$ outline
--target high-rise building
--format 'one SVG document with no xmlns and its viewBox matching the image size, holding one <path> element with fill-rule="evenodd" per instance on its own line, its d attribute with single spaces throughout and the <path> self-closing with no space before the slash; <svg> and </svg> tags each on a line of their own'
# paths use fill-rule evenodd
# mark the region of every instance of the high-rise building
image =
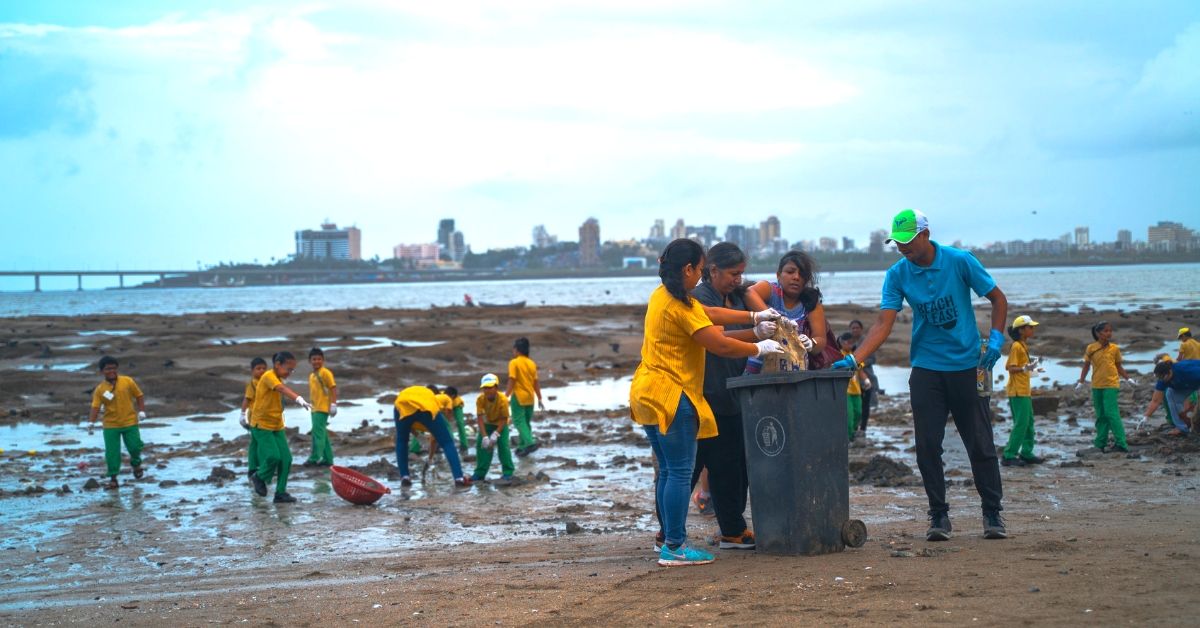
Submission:
<svg viewBox="0 0 1200 628">
<path fill-rule="evenodd" d="M 1193 230 L 1186 228 L 1183 224 L 1174 222 L 1160 221 L 1156 225 L 1148 227 L 1148 244 L 1153 251 L 1170 252 L 1193 250 L 1200 248 L 1200 239 Z"/>
<path fill-rule="evenodd" d="M 724 237 L 724 241 L 734 244 L 740 248 L 744 252 L 748 252 L 746 240 L 746 227 L 741 225 L 728 225 L 725 231 Z"/>
<path fill-rule="evenodd" d="M 600 265 L 600 229 L 599 222 L 594 218 L 589 218 L 579 229 L 579 242 L 580 264 L 583 267 L 594 267 Z"/>
<path fill-rule="evenodd" d="M 457 230 L 452 233 L 450 238 L 451 244 L 449 255 L 452 260 L 456 262 L 461 262 L 467 253 L 467 249 L 464 236 L 462 232 Z"/>
<path fill-rule="evenodd" d="M 339 229 L 335 223 L 326 222 L 322 224 L 320 230 L 303 230 L 295 232 L 296 257 L 314 259 L 361 260 L 361 231 L 355 227 Z"/>
<path fill-rule="evenodd" d="M 710 247 L 714 244 L 719 241 L 717 234 L 717 227 L 710 225 L 694 227 L 688 228 L 688 233 L 687 237 L 696 241 L 706 249 Z"/>
<path fill-rule="evenodd" d="M 869 254 L 877 257 L 882 256 L 884 248 L 884 242 L 888 236 L 888 232 L 884 230 L 876 230 L 871 232 L 870 237 L 870 241 L 868 249 Z"/>
<path fill-rule="evenodd" d="M 821 237 L 819 240 L 819 251 L 826 252 L 832 253 L 837 251 L 837 239 L 830 237 Z"/>
<path fill-rule="evenodd" d="M 688 237 L 687 236 L 687 227 L 682 219 L 678 219 L 674 226 L 672 227 L 670 239 L 674 240 Z"/>
<path fill-rule="evenodd" d="M 1123 251 L 1132 250 L 1132 232 L 1126 229 L 1122 229 L 1117 232 L 1116 248 Z"/>
<path fill-rule="evenodd" d="M 439 258 L 440 248 L 437 243 L 424 243 L 420 244 L 401 244 L 394 247 L 393 252 L 393 257 L 402 261 L 410 263 L 415 267 L 420 268 L 427 268 L 436 266 Z"/>
<path fill-rule="evenodd" d="M 452 246 L 452 236 L 455 230 L 455 219 L 442 219 L 439 223 L 437 239 L 437 243 L 443 248 L 443 252 L 449 253 Z"/>
<path fill-rule="evenodd" d="M 533 246 L 536 248 L 548 248 L 557 244 L 557 236 L 549 234 L 544 225 L 536 225 L 532 232 Z"/>
<path fill-rule="evenodd" d="M 1090 246 L 1089 228 L 1084 226 L 1075 227 L 1074 234 L 1076 247 L 1081 248 L 1086 248 Z"/>
<path fill-rule="evenodd" d="M 655 241 L 663 240 L 666 237 L 665 226 L 663 219 L 656 219 L 650 230 L 649 239 Z"/>
<path fill-rule="evenodd" d="M 779 219 L 775 216 L 769 216 L 766 220 L 761 223 L 759 228 L 760 234 L 759 238 L 761 243 L 768 243 L 772 242 L 780 237 L 780 230 L 781 228 Z"/>
<path fill-rule="evenodd" d="M 842 237 L 842 248 L 843 252 L 848 252 L 853 251 L 856 249 L 854 240 L 850 238 L 846 237 Z"/>
</svg>

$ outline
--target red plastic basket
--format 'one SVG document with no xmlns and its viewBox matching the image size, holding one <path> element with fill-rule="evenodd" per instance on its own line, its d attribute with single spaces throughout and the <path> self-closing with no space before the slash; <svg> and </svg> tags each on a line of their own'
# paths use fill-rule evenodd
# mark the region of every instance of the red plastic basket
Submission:
<svg viewBox="0 0 1200 628">
<path fill-rule="evenodd" d="M 331 466 L 331 479 L 333 488 L 337 495 L 350 502 L 357 505 L 370 505 L 380 499 L 383 495 L 391 492 L 389 488 L 366 475 L 345 467 Z"/>
</svg>

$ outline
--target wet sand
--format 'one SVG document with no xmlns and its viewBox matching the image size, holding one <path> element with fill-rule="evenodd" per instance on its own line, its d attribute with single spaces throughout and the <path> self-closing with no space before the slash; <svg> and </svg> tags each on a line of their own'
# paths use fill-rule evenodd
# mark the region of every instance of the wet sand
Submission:
<svg viewBox="0 0 1200 628">
<path fill-rule="evenodd" d="M 1132 454 L 1075 453 L 1090 441 L 1091 414 L 1086 392 L 1055 385 L 1039 391 L 1059 406 L 1037 422 L 1043 466 L 1003 469 L 1011 540 L 983 541 L 966 457 L 954 429 L 948 429 L 946 458 L 956 536 L 949 543 L 925 543 L 924 497 L 914 464 L 905 391 L 891 390 L 872 419 L 869 440 L 851 447 L 851 514 L 867 522 L 870 538 L 864 547 L 825 557 L 781 558 L 723 550 L 711 566 L 680 570 L 657 568 L 649 551 L 653 532 L 650 453 L 618 399 L 596 398 L 589 409 L 556 411 L 551 396 L 577 390 L 580 384 L 631 375 L 641 343 L 641 307 L 519 310 L 351 311 L 279 316 L 230 315 L 9 319 L 0 322 L 0 355 L 9 414 L 0 424 L 0 435 L 58 423 L 74 434 L 36 443 L 36 455 L 10 449 L 0 456 L 0 521 L 10 533 L 0 553 L 0 616 L 6 623 L 337 624 L 574 624 L 711 623 L 715 624 L 1116 623 L 1190 624 L 1200 609 L 1200 576 L 1191 566 L 1200 554 L 1199 440 L 1166 438 L 1157 423 L 1131 436 Z M 411 489 L 399 490 L 385 396 L 405 385 L 437 382 L 471 390 L 483 371 L 503 372 L 516 334 L 531 337 L 551 410 L 536 421 L 543 449 L 518 461 L 516 486 L 484 484 L 456 493 L 444 462 L 437 462 Z M 249 358 L 282 349 L 381 344 L 364 338 L 388 337 L 388 346 L 328 352 L 346 399 L 333 440 L 339 463 L 365 470 L 394 488 L 374 507 L 353 507 L 331 493 L 327 471 L 299 467 L 308 448 L 308 422 L 297 409 L 286 412 L 296 465 L 289 489 L 301 503 L 277 506 L 252 494 L 244 478 L 245 437 L 231 422 Z M 92 362 L 111 351 L 147 393 L 150 415 L 167 426 L 145 430 L 148 477 L 134 483 L 126 467 L 119 492 L 83 489 L 102 467 L 102 443 L 78 424 L 97 378 L 93 371 L 14 370 L 26 365 Z M 1181 324 L 1200 325 L 1193 311 L 1126 313 L 1039 312 L 1035 353 L 1071 361 L 1081 353 L 1092 318 L 1110 319 L 1126 352 L 1157 350 Z M 880 354 L 881 365 L 906 365 L 907 318 Z M 1143 384 L 1120 395 L 1127 420 L 1149 397 L 1148 368 L 1133 366 Z M 852 318 L 872 319 L 868 310 L 839 306 L 828 312 L 837 330 Z M 693 513 L 688 522 L 693 540 L 713 534 L 715 522 Z M 213 339 L 236 340 L 281 336 L 288 342 L 213 344 Z M 407 349 L 390 346 L 390 340 L 444 343 Z M 80 336 L 78 331 L 134 331 L 130 334 Z M 997 445 L 1007 438 L 1007 422 L 996 423 Z M 305 392 L 303 364 L 292 379 Z M 1003 419 L 1003 395 L 992 402 Z"/>
</svg>

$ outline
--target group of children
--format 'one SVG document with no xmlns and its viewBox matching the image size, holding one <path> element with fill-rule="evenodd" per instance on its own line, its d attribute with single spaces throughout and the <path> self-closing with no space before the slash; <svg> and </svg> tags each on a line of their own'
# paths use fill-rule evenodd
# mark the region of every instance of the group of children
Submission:
<svg viewBox="0 0 1200 628">
<path fill-rule="evenodd" d="M 499 391 L 499 378 L 493 374 L 483 375 L 476 405 L 476 466 L 470 478 L 463 475 L 459 453 L 467 452 L 469 440 L 464 413 L 464 402 L 455 387 L 413 386 L 400 391 L 394 404 L 397 464 L 401 471 L 401 486 L 411 486 L 408 460 L 410 451 L 420 452 L 419 441 L 410 438 L 413 431 L 431 434 L 431 456 L 441 448 L 451 468 L 456 486 L 463 487 L 485 479 L 495 450 L 499 452 L 503 482 L 510 482 L 515 469 L 509 439 L 509 425 L 515 425 L 520 436 L 516 455 L 524 457 L 540 447 L 531 430 L 534 401 L 544 411 L 536 363 L 529 357 L 530 341 L 520 337 L 514 344 L 505 394 Z M 309 411 L 311 420 L 311 451 L 304 467 L 330 467 L 335 461 L 328 429 L 329 419 L 337 415 L 338 389 L 333 372 L 326 366 L 324 351 L 313 347 L 307 357 L 312 369 L 308 379 L 310 402 L 284 383 L 298 365 L 294 354 L 285 351 L 274 354 L 270 363 L 258 356 L 250 362 L 251 378 L 244 389 L 239 423 L 250 433 L 247 454 L 248 477 L 256 494 L 266 497 L 269 484 L 274 481 L 274 503 L 292 503 L 297 500 L 286 491 L 293 459 L 284 428 L 284 397 Z M 143 476 L 139 419 L 145 420 L 145 396 L 131 377 L 119 375 L 117 359 L 104 355 L 98 365 L 105 379 L 94 389 L 89 422 L 103 416 L 106 469 L 110 489 L 118 489 L 122 440 L 129 455 L 135 479 Z M 459 440 L 457 449 L 449 430 L 452 420 Z"/>
</svg>

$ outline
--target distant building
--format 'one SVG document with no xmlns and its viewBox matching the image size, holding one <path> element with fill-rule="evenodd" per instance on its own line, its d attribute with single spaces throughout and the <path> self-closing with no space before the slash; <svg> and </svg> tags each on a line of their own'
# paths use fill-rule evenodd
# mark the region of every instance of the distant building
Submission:
<svg viewBox="0 0 1200 628">
<path fill-rule="evenodd" d="M 660 241 L 666 238 L 666 233 L 663 219 L 656 219 L 650 230 L 649 239 L 653 241 Z"/>
<path fill-rule="evenodd" d="M 455 230 L 451 235 L 451 245 L 449 253 L 450 258 L 456 262 L 461 262 L 468 251 L 468 247 L 466 247 L 463 232 Z"/>
<path fill-rule="evenodd" d="M 884 230 L 876 230 L 871 232 L 868 253 L 873 256 L 879 257 L 883 255 L 885 241 L 888 237 L 888 232 Z"/>
<path fill-rule="evenodd" d="M 850 252 L 856 250 L 855 243 L 853 239 L 846 237 L 842 237 L 842 252 Z"/>
<path fill-rule="evenodd" d="M 544 225 L 536 225 L 532 232 L 533 246 L 536 248 L 548 248 L 556 245 L 558 241 L 557 237 L 549 234 Z"/>
<path fill-rule="evenodd" d="M 698 227 L 689 227 L 687 237 L 698 242 L 706 249 L 710 247 L 714 244 L 720 241 L 717 235 L 717 230 L 716 226 L 706 225 Z"/>
<path fill-rule="evenodd" d="M 589 218 L 579 229 L 579 245 L 580 265 L 583 267 L 595 267 L 600 265 L 600 227 L 598 221 L 594 218 Z"/>
<path fill-rule="evenodd" d="M 769 216 L 766 220 L 761 223 L 759 230 L 759 239 L 761 243 L 769 243 L 780 237 L 780 231 L 781 227 L 779 219 L 775 216 Z"/>
<path fill-rule="evenodd" d="M 417 268 L 427 268 L 436 267 L 439 261 L 440 247 L 438 243 L 424 243 L 420 244 L 401 244 L 394 247 L 393 252 L 393 257 L 408 263 Z"/>
<path fill-rule="evenodd" d="M 832 253 L 837 251 L 837 239 L 830 237 L 820 237 L 818 247 L 821 252 L 825 252 Z"/>
<path fill-rule="evenodd" d="M 1089 227 L 1080 226 L 1075 228 L 1074 232 L 1076 248 L 1088 248 L 1090 245 Z"/>
<path fill-rule="evenodd" d="M 1148 228 L 1148 244 L 1152 250 L 1162 252 L 1174 252 L 1195 250 L 1200 249 L 1200 240 L 1194 231 L 1185 227 L 1181 223 L 1161 221 L 1157 224 Z"/>
<path fill-rule="evenodd" d="M 1132 232 L 1126 229 L 1122 229 L 1117 231 L 1116 249 L 1122 251 L 1132 250 Z"/>
<path fill-rule="evenodd" d="M 443 251 L 448 253 L 452 245 L 452 236 L 455 230 L 455 219 L 442 219 L 439 223 L 437 237 L 437 243 L 442 247 Z"/>
<path fill-rule="evenodd" d="M 670 239 L 674 240 L 688 237 L 687 236 L 687 227 L 682 219 L 678 219 L 674 226 L 672 227 Z"/>
<path fill-rule="evenodd" d="M 749 252 L 746 239 L 747 231 L 747 227 L 740 225 L 728 225 L 725 231 L 724 240 L 737 246 L 744 252 Z"/>
<path fill-rule="evenodd" d="M 338 230 L 337 224 L 328 222 L 321 225 L 321 230 L 304 230 L 295 232 L 296 258 L 315 259 L 361 260 L 361 232 L 356 226 Z"/>
</svg>

